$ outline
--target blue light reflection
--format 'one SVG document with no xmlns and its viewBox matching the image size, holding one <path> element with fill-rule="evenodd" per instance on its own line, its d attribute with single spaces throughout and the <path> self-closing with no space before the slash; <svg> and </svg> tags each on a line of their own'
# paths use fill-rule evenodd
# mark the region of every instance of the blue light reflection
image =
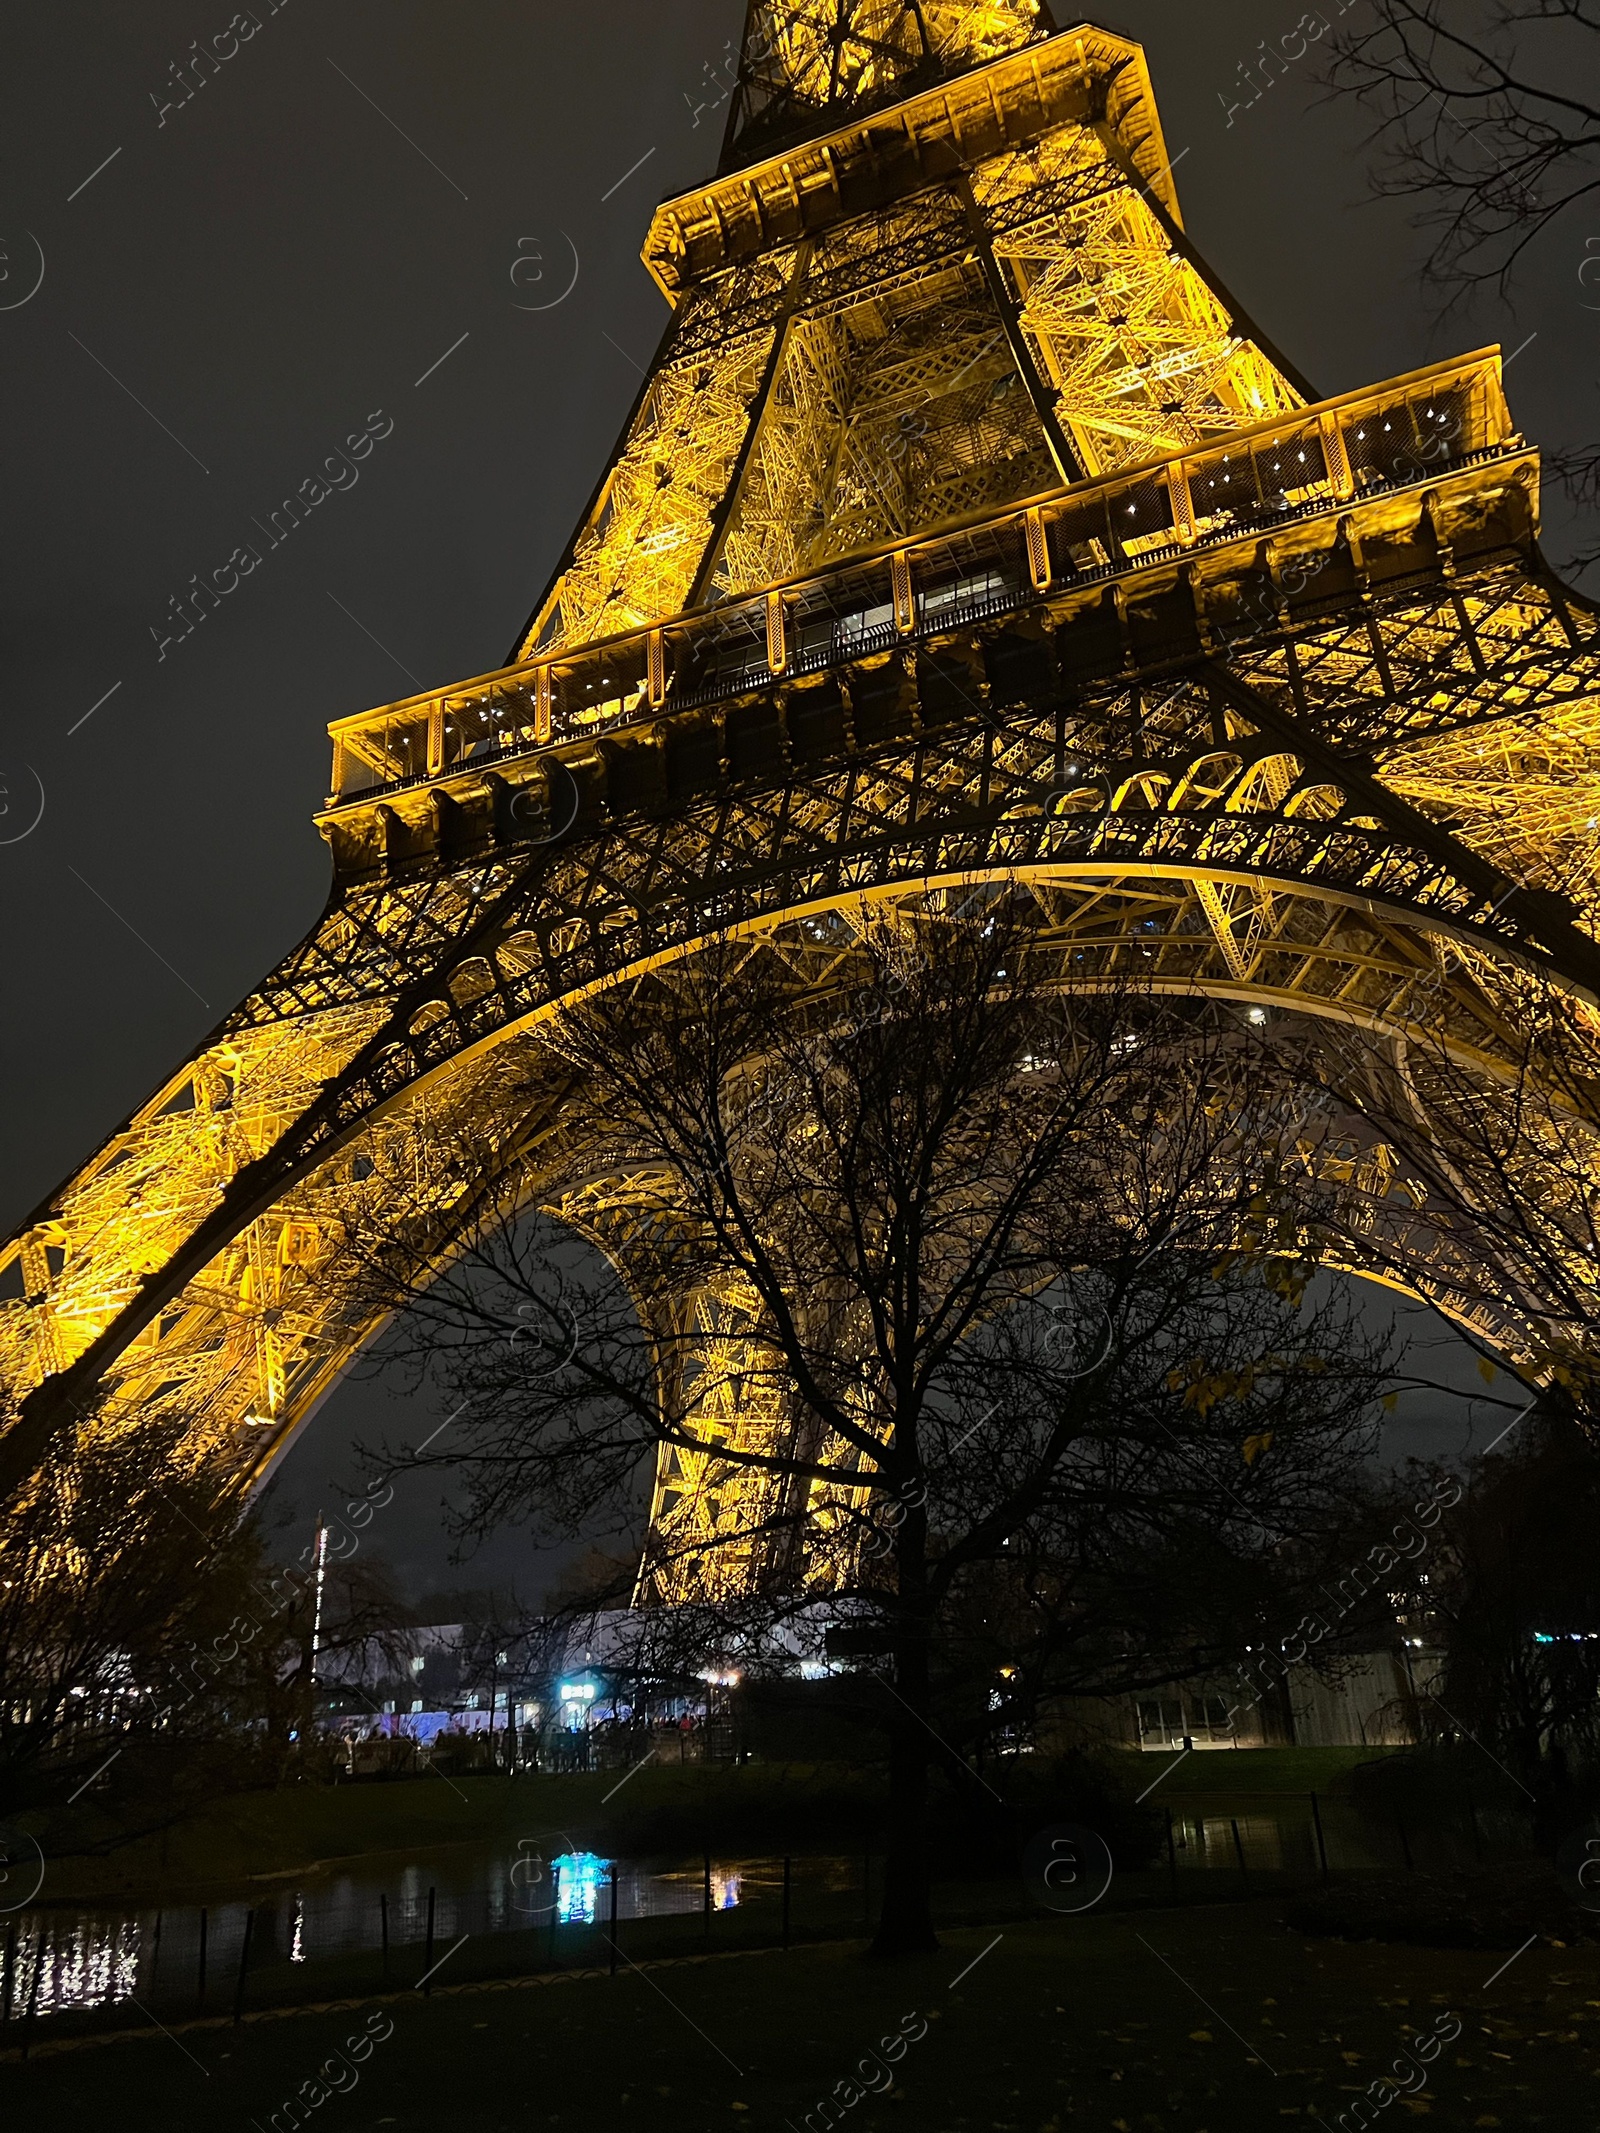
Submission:
<svg viewBox="0 0 1600 2133">
<path fill-rule="evenodd" d="M 560 1855 L 551 1861 L 556 1883 L 556 1916 L 561 1923 L 593 1924 L 596 1920 L 602 1890 L 606 1885 L 612 1862 L 591 1852 L 584 1851 Z"/>
</svg>

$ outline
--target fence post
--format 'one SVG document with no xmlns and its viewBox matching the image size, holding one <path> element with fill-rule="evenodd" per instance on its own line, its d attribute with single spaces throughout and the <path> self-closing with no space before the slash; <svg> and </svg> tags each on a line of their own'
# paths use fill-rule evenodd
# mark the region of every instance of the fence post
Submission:
<svg viewBox="0 0 1600 2133">
<path fill-rule="evenodd" d="M 786 1855 L 783 1862 L 782 1919 L 782 1945 L 785 1950 L 789 1949 L 791 1934 L 791 1902 L 792 1858 Z"/>
<path fill-rule="evenodd" d="M 246 1977 L 255 1915 L 253 1907 L 246 1914 L 236 1987 L 233 2014 L 233 2025 L 237 2027 L 241 2024 L 246 1984 Z"/>
<path fill-rule="evenodd" d="M 431 1996 L 431 1974 L 433 1967 L 433 1953 L 435 1929 L 435 1907 L 436 1889 L 430 1885 L 428 1896 L 424 1969 L 421 1986 L 424 1996 Z"/>
<path fill-rule="evenodd" d="M 1244 1887 L 1248 1888 L 1248 1878 L 1237 1819 L 1230 1817 L 1230 1825 L 1234 1847 L 1241 1877 L 1241 1882 Z"/>
<path fill-rule="evenodd" d="M 1328 1879 L 1329 1872 L 1328 1861 L 1317 1793 L 1313 1790 L 1310 1794 L 1311 1810 L 1320 1863 L 1321 1877 L 1324 1882 Z"/>
<path fill-rule="evenodd" d="M 199 1916 L 198 1978 L 197 1999 L 197 2014 L 202 2013 L 205 2006 L 208 1926 L 208 1911 L 202 1906 Z"/>
<path fill-rule="evenodd" d="M 36 2014 L 46 1941 L 46 1931 L 41 1928 L 36 1939 L 33 1969 L 24 2024 L 21 2057 L 25 2061 L 29 2056 Z"/>
<path fill-rule="evenodd" d="M 380 1923 L 382 1958 L 382 1973 L 385 1984 L 389 1983 L 390 1975 L 389 1927 L 387 1893 L 380 1893 Z"/>
<path fill-rule="evenodd" d="M 610 1934 L 609 1974 L 614 1978 L 617 1972 L 618 1958 L 618 1881 L 617 1864 L 613 1860 L 611 1869 L 609 1918 Z"/>
</svg>

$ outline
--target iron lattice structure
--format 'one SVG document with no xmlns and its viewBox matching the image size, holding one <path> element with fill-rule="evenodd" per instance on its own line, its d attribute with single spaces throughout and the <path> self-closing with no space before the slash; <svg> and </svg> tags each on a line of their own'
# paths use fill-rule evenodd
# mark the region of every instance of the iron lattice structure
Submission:
<svg viewBox="0 0 1600 2133">
<path fill-rule="evenodd" d="M 172 1408 L 246 1486 L 262 1477 L 374 1329 L 346 1243 L 377 1195 L 425 1254 L 448 1256 L 467 1190 L 448 1152 L 470 1135 L 620 1260 L 664 1210 L 646 1178 L 603 1178 L 563 1136 L 558 1092 L 529 1097 L 527 1045 L 563 1006 L 733 940 L 800 990 L 827 990 L 873 916 L 939 906 L 988 878 L 1025 887 L 1072 983 L 1109 978 L 1405 1031 L 1423 978 L 1462 1057 L 1506 1056 L 1505 972 L 1544 972 L 1584 1014 L 1600 992 L 1600 657 L 1595 612 L 1553 578 L 1537 551 L 1538 457 L 1513 431 L 1492 349 L 1334 400 L 1319 398 L 1241 314 L 1186 240 L 1141 50 L 1093 26 L 1056 30 L 1033 0 L 776 0 L 754 6 L 721 172 L 655 213 L 643 255 L 673 307 L 666 335 L 611 464 L 506 667 L 336 724 L 325 834 L 335 878 L 322 920 L 222 1027 L 38 1212 L 0 1254 L 0 1376 L 19 1409 L 0 1456 L 14 1476 L 91 1397 L 114 1419 Z M 706 1454 L 665 1453 L 654 1510 L 663 1552 L 682 1563 L 742 1513 L 715 1439 L 769 1443 L 782 1413 L 708 1413 Z M 687 1296 L 681 1324 L 714 1355 L 751 1338 L 741 1298 Z M 718 1554 L 718 1579 L 755 1576 L 754 1546 Z"/>
</svg>

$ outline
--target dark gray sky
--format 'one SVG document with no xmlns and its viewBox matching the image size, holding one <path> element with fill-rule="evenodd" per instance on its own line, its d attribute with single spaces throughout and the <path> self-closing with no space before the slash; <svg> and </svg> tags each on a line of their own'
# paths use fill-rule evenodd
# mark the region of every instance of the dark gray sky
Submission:
<svg viewBox="0 0 1600 2133">
<path fill-rule="evenodd" d="M 0 17 L 0 413 L 7 475 L 0 505 L 0 897 L 4 898 L 0 1228 L 10 1228 L 142 1099 L 314 921 L 327 889 L 327 856 L 308 819 L 326 791 L 328 719 L 498 665 L 546 579 L 620 426 L 666 316 L 637 255 L 651 204 L 710 170 L 720 128 L 693 115 L 743 18 L 742 0 L 601 0 L 574 10 L 522 0 L 254 1 L 260 28 L 189 102 L 174 107 L 170 68 L 230 21 L 224 0 L 58 0 Z M 1145 41 L 1190 233 L 1251 314 L 1323 392 L 1358 386 L 1495 339 L 1518 355 L 1506 381 L 1520 426 L 1549 447 L 1593 436 L 1599 315 L 1578 279 L 1587 228 L 1558 228 L 1529 267 L 1515 305 L 1440 324 L 1425 309 L 1403 208 L 1366 202 L 1359 116 L 1321 103 L 1308 58 L 1228 125 L 1239 64 L 1293 27 L 1299 6 L 1131 0 L 1108 24 Z M 151 630 L 192 575 L 215 570 L 276 503 L 377 411 L 395 426 L 336 494 L 162 661 Z M 336 1397 L 290 1458 L 280 1495 L 307 1516 L 361 1427 L 422 1436 L 433 1425 L 354 1387 Z M 388 1550 L 413 1583 L 446 1572 L 432 1509 L 408 1498 L 391 1509 Z M 1552 498 L 1546 542 L 1558 562 L 1569 547 L 1566 513 Z M 508 1538 L 487 1567 L 526 1572 L 526 1551 Z"/>
</svg>

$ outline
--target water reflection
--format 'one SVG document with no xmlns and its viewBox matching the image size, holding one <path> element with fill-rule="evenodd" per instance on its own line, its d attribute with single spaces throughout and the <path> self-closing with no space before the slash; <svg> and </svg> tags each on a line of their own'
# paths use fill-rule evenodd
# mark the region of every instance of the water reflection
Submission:
<svg viewBox="0 0 1600 2133">
<path fill-rule="evenodd" d="M 1290 1867 L 1303 1871 L 1309 1864 L 1312 1842 L 1311 1830 L 1287 1829 L 1275 1816 L 1248 1812 L 1233 1816 L 1201 1814 L 1181 1816 L 1175 1824 L 1177 1849 L 1190 1852 L 1193 1865 L 1223 1868 L 1236 1867 L 1242 1851 L 1248 1868 L 1277 1871 Z"/>
<path fill-rule="evenodd" d="M 400 1978 L 417 1962 L 426 1937 L 430 1889 L 434 1896 L 436 1943 L 447 1945 L 462 1934 L 547 1933 L 605 1925 L 611 1916 L 613 1875 L 619 1921 L 697 1913 L 705 1907 L 704 1866 L 664 1867 L 575 1849 L 550 1857 L 530 1839 L 512 1857 L 501 1849 L 383 1872 L 333 1875 L 245 1902 L 207 1906 L 203 1936 L 199 1907 L 121 1915 L 63 1909 L 12 1914 L 0 1939 L 0 2021 L 52 2016 L 127 2001 L 217 2011 L 232 2003 L 248 1915 L 253 1915 L 248 1968 L 252 1979 L 331 1958 L 376 1952 L 382 1944 L 386 1895 L 388 1941 Z M 723 1913 L 758 1895 L 775 1899 L 781 1887 L 781 1862 L 711 1865 L 711 1906 Z M 847 1862 L 799 1862 L 803 1873 L 849 1880 Z M 553 1961 L 565 1959 L 553 1937 L 547 1944 Z"/>
<path fill-rule="evenodd" d="M 100 1922 L 65 1918 L 53 1922 L 34 1914 L 21 1921 L 14 1939 L 8 1935 L 1 1991 L 10 2017 L 42 2016 L 112 2003 L 129 1998 L 137 1989 L 141 1956 L 148 1928 L 137 1918 Z"/>
<path fill-rule="evenodd" d="M 534 1967 L 595 1960 L 587 1935 L 609 1924 L 614 1893 L 619 1922 L 699 1914 L 707 1909 L 706 1863 L 618 1859 L 570 1846 L 552 1856 L 539 1832 L 518 1842 L 459 1849 L 431 1860 L 377 1860 L 355 1871 L 322 1874 L 263 1890 L 253 1901 L 208 1906 L 203 1944 L 198 1908 L 129 1913 L 63 1909 L 15 1913 L 3 1922 L 4 2014 L 13 2021 L 27 2016 L 33 1995 L 36 2020 L 133 1999 L 158 2015 L 230 2008 L 237 1986 L 246 1919 L 253 1911 L 247 1991 L 263 2000 L 306 1980 L 306 1965 L 347 1963 L 329 1976 L 330 1987 L 369 1989 L 376 1979 L 386 1916 L 391 1984 L 413 1983 L 421 1972 L 432 1890 L 436 1954 L 462 1936 L 521 1935 L 526 1945 L 508 1959 Z M 1174 1804 L 1172 1866 L 1238 1876 L 1241 1852 L 1248 1871 L 1316 1872 L 1318 1861 L 1308 1803 L 1241 1799 Z M 781 1859 L 710 1862 L 709 1909 L 721 1915 L 759 1904 L 775 1929 L 784 1885 Z M 1392 1863 L 1397 1839 L 1322 1801 L 1328 1863 L 1336 1870 Z M 861 1859 L 797 1858 L 793 1863 L 794 1895 L 800 1906 L 847 1897 L 851 1920 L 860 1917 Z"/>
<path fill-rule="evenodd" d="M 613 1864 L 588 1851 L 558 1856 L 552 1863 L 556 1891 L 555 1900 L 557 1917 L 560 1923 L 594 1924 L 600 1891 Z"/>
</svg>

